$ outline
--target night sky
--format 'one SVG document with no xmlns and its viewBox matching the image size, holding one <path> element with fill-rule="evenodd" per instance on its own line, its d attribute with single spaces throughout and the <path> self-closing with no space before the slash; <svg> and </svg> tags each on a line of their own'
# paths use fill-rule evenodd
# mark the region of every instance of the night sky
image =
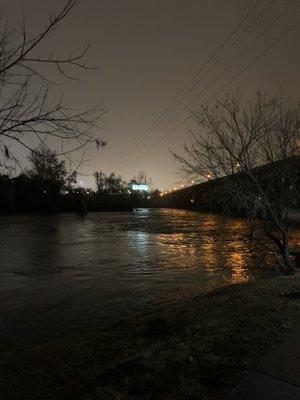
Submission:
<svg viewBox="0 0 300 400">
<path fill-rule="evenodd" d="M 299 21 L 299 1 L 279 0 L 160 0 L 81 0 L 65 21 L 47 40 L 41 49 L 41 54 L 47 54 L 48 50 L 60 55 L 66 54 L 72 49 L 79 51 L 89 42 L 91 46 L 86 60 L 89 64 L 98 66 L 98 70 L 79 73 L 80 81 L 67 81 L 58 76 L 54 78 L 64 85 L 52 88 L 52 95 L 58 97 L 63 94 L 66 102 L 73 106 L 84 108 L 94 104 L 100 104 L 108 110 L 101 122 L 102 126 L 101 136 L 108 141 L 107 147 L 99 152 L 93 146 L 88 154 L 89 161 L 82 170 L 86 175 L 98 170 L 120 173 L 127 181 L 140 170 L 144 170 L 152 177 L 154 186 L 163 189 L 173 186 L 179 179 L 176 175 L 176 165 L 169 150 L 180 152 L 184 143 L 188 141 L 188 128 L 194 126 L 188 117 L 189 113 L 218 92 L 282 34 Z M 291 100 L 296 100 L 299 90 L 299 24 L 271 49 L 224 89 L 226 92 L 238 86 L 245 96 L 252 96 L 257 89 L 271 95 L 283 87 Z M 238 41 L 198 84 L 178 107 L 154 129 L 147 129 L 207 60 L 257 2 L 256 7 L 226 45 L 230 46 L 233 41 Z M 34 32 L 46 23 L 50 10 L 61 8 L 64 0 L 6 0 L 1 2 L 12 25 L 24 11 L 29 29 Z M 201 73 L 198 80 L 226 50 L 225 46 Z M 234 63 L 233 60 L 261 33 L 260 37 Z M 93 185 L 94 179 L 88 176 L 81 178 L 87 186 Z M 266 32 L 262 32 L 277 18 L 276 22 Z M 187 105 L 199 93 L 199 97 L 192 104 Z M 49 68 L 48 74 L 52 77 L 56 74 Z M 186 119 L 177 130 L 170 131 Z M 19 158 L 26 160 L 26 154 L 22 153 Z M 241 35 L 248 25 L 251 25 L 245 33 Z M 162 129 L 172 119 L 166 128 Z"/>
</svg>

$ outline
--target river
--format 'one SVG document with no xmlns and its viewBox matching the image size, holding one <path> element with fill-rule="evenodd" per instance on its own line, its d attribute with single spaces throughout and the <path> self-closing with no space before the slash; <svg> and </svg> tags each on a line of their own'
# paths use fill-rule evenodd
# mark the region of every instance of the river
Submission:
<svg viewBox="0 0 300 400">
<path fill-rule="evenodd" d="M 251 280 L 276 274 L 270 260 L 264 261 L 263 252 L 255 243 L 249 243 L 245 235 L 246 225 L 244 220 L 227 218 L 217 215 L 166 209 L 140 209 L 135 212 L 121 213 L 90 213 L 84 220 L 74 214 L 65 214 L 34 216 L 29 215 L 1 216 L 0 243 L 0 342 L 4 347 L 31 343 L 39 343 L 96 326 L 103 326 L 132 313 L 149 310 L 155 306 L 196 294 L 213 287 Z M 297 230 L 292 240 L 300 242 L 300 234 Z"/>
</svg>

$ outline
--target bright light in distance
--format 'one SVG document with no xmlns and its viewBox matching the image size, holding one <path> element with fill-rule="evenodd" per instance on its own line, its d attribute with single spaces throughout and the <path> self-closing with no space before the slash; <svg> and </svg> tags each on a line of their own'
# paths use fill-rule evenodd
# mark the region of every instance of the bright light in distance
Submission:
<svg viewBox="0 0 300 400">
<path fill-rule="evenodd" d="M 144 191 L 148 192 L 149 190 L 149 189 L 148 185 L 144 184 L 133 184 L 132 186 L 132 190 L 137 191 Z"/>
</svg>

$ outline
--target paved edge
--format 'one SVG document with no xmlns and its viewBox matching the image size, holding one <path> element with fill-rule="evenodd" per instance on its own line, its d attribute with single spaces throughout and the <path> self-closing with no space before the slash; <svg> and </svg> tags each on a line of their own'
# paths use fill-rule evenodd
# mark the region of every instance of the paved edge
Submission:
<svg viewBox="0 0 300 400">
<path fill-rule="evenodd" d="M 261 362 L 258 366 L 251 371 L 248 376 L 241 381 L 226 398 L 226 400 L 283 400 L 300 400 L 300 327 L 297 327 L 292 335 L 284 341 L 265 358 Z"/>
</svg>

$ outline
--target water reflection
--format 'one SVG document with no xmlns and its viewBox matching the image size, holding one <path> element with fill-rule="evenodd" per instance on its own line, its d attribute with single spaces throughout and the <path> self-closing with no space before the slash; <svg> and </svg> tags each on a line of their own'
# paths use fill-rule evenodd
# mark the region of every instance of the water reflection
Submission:
<svg viewBox="0 0 300 400">
<path fill-rule="evenodd" d="M 240 219 L 228 219 L 217 215 L 197 213 L 181 210 L 142 210 L 132 213 L 90 213 L 84 221 L 71 214 L 37 217 L 14 216 L 1 218 L 0 241 L 0 309 L 15 311 L 7 317 L 11 322 L 15 314 L 16 322 L 30 317 L 33 325 L 36 315 L 31 308 L 33 303 L 38 308 L 40 317 L 44 315 L 43 326 L 50 327 L 51 322 L 50 305 L 57 321 L 57 309 L 65 320 L 77 321 L 79 315 L 83 319 L 95 314 L 107 324 L 109 319 L 148 308 L 165 302 L 199 293 L 203 289 L 228 283 L 241 282 L 272 274 L 269 263 L 265 261 L 260 248 L 248 242 L 245 237 L 246 222 Z M 294 241 L 299 243 L 300 233 L 296 230 L 292 235 Z M 14 329 L 19 329 L 17 323 Z"/>
<path fill-rule="evenodd" d="M 237 251 L 233 252 L 230 252 L 228 256 L 229 260 L 228 261 L 228 265 L 230 265 L 231 272 L 232 276 L 231 277 L 231 281 L 234 283 L 240 283 L 248 280 L 249 279 L 249 275 L 245 267 L 246 258 L 246 254 L 242 251 L 241 252 Z"/>
<path fill-rule="evenodd" d="M 250 279 L 252 274 L 250 273 L 251 269 L 254 265 L 254 261 L 252 257 L 251 244 L 246 238 L 247 229 L 247 225 L 245 221 L 241 219 L 224 219 L 224 229 L 227 236 L 230 240 L 226 240 L 225 263 L 226 266 L 230 272 L 230 275 L 228 277 L 229 282 L 234 283 L 240 283 L 246 281 Z"/>
<path fill-rule="evenodd" d="M 148 234 L 142 231 L 129 231 L 128 234 L 128 245 L 130 249 L 134 249 L 136 252 L 138 257 L 139 256 L 144 257 L 147 255 L 148 251 Z"/>
<path fill-rule="evenodd" d="M 217 252 L 217 245 L 215 241 L 214 237 L 210 236 L 205 240 L 201 246 L 201 254 L 200 256 L 201 262 L 205 267 L 208 271 L 214 271 L 215 267 L 216 266 L 218 261 Z"/>
<path fill-rule="evenodd" d="M 157 240 L 158 252 L 168 260 L 171 268 L 177 269 L 186 268 L 193 268 L 195 264 L 197 255 L 197 247 L 195 243 L 190 239 L 190 235 L 185 233 L 170 233 L 168 234 L 161 234 L 157 235 Z"/>
</svg>

